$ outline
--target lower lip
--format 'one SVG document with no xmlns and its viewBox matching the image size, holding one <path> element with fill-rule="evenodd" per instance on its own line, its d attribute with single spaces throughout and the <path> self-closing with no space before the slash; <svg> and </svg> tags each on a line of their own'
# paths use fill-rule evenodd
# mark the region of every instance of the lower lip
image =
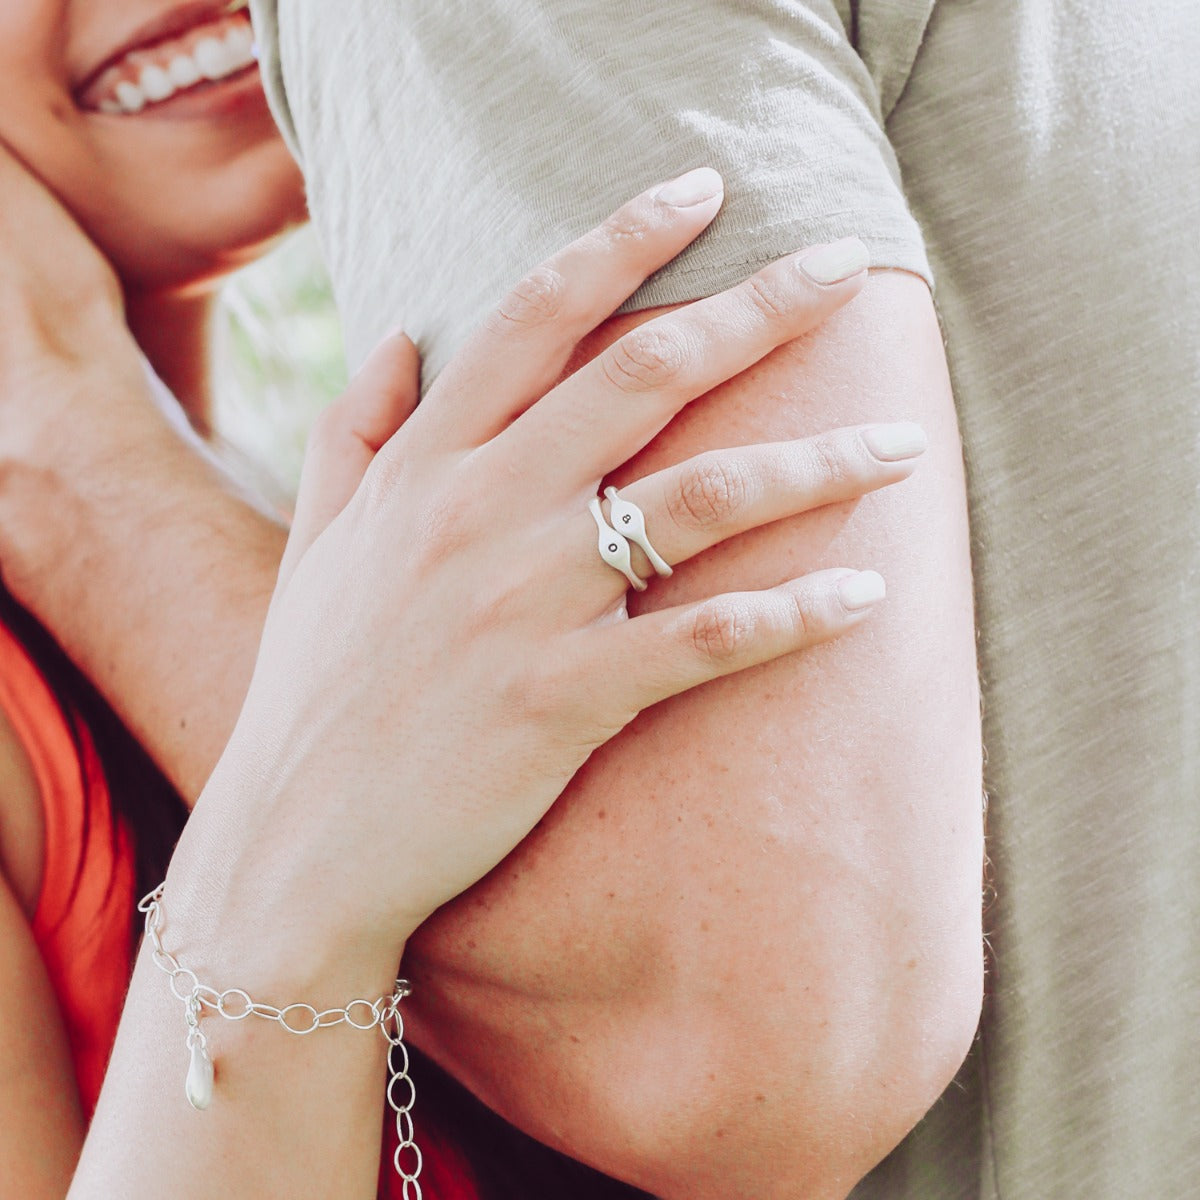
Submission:
<svg viewBox="0 0 1200 1200">
<path fill-rule="evenodd" d="M 105 114 L 93 111 L 89 114 L 113 121 L 138 121 L 158 119 L 175 120 L 192 120 L 235 115 L 254 109 L 265 109 L 265 97 L 258 65 L 252 65 L 233 75 L 186 89 L 161 102 L 151 104 L 136 114 Z"/>
</svg>

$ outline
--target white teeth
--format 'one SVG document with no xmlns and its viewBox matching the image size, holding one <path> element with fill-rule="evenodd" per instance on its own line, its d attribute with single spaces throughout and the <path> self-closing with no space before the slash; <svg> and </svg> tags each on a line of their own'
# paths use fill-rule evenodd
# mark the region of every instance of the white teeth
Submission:
<svg viewBox="0 0 1200 1200">
<path fill-rule="evenodd" d="M 202 72 L 196 63 L 190 56 L 180 55 L 173 59 L 168 68 L 168 75 L 176 89 L 184 89 L 193 86 L 203 78 Z"/>
<path fill-rule="evenodd" d="M 150 102 L 159 102 L 165 100 L 175 93 L 176 88 L 167 71 L 158 66 L 150 65 L 142 70 L 139 80 L 139 85 L 146 98 Z"/>
<path fill-rule="evenodd" d="M 138 57 L 131 57 L 130 63 L 114 68 L 114 72 L 131 70 L 138 73 L 135 80 L 124 79 L 98 106 L 104 112 L 133 114 L 140 112 L 148 105 L 160 103 L 205 81 L 219 81 L 237 74 L 256 62 L 254 35 L 248 22 L 236 21 L 226 25 L 221 36 L 204 36 L 192 44 L 190 53 L 177 53 L 168 63 L 163 57 L 137 69 Z M 147 55 L 143 52 L 139 56 L 144 63 Z"/>
<path fill-rule="evenodd" d="M 146 99 L 144 94 L 138 86 L 132 83 L 123 81 L 116 86 L 116 101 L 120 104 L 122 113 L 138 113 L 145 107 Z"/>
<path fill-rule="evenodd" d="M 249 65 L 254 59 L 254 33 L 249 25 L 244 24 L 233 26 L 226 35 L 224 40 L 226 48 L 233 60 L 241 66 Z"/>
<path fill-rule="evenodd" d="M 194 58 L 204 77 L 211 81 L 217 80 L 232 72 L 232 60 L 223 42 L 213 38 L 204 38 L 197 43 L 193 51 Z"/>
<path fill-rule="evenodd" d="M 253 34 L 249 28 L 244 26 L 231 29 L 223 39 L 207 38 L 201 39 L 194 48 L 193 55 L 200 70 L 206 79 L 215 81 L 235 73 L 250 65 L 254 60 Z"/>
</svg>

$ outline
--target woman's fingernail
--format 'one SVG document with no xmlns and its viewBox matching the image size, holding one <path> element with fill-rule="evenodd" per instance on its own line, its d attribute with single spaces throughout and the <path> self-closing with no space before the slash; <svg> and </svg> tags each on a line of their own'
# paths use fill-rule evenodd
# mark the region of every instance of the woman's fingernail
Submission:
<svg viewBox="0 0 1200 1200">
<path fill-rule="evenodd" d="M 681 208 L 694 206 L 723 193 L 723 181 L 721 175 L 713 168 L 703 167 L 693 170 L 661 186 L 655 194 L 655 198 L 668 205 Z"/>
<path fill-rule="evenodd" d="M 837 586 L 839 597 L 844 608 L 852 612 L 867 609 L 886 597 L 886 587 L 884 579 L 876 571 L 862 571 L 839 580 Z"/>
<path fill-rule="evenodd" d="M 844 281 L 866 270 L 870 264 L 869 250 L 860 239 L 852 237 L 817 247 L 803 254 L 799 261 L 801 267 L 808 276 L 819 284 L 828 285 Z"/>
<path fill-rule="evenodd" d="M 922 427 L 914 422 L 906 421 L 862 427 L 860 433 L 872 456 L 884 462 L 893 462 L 913 458 L 923 453 L 928 448 L 928 438 Z"/>
</svg>

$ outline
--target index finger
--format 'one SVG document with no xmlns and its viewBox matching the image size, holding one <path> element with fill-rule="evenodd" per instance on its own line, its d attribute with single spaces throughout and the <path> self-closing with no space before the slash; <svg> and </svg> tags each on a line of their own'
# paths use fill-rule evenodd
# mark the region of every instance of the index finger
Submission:
<svg viewBox="0 0 1200 1200">
<path fill-rule="evenodd" d="M 778 347 L 816 327 L 861 291 L 869 263 L 867 247 L 855 237 L 811 248 L 776 261 L 734 287 L 655 317 L 625 334 L 563 382 L 496 440 L 496 447 L 507 454 L 510 468 L 526 476 L 539 471 L 543 481 L 574 492 L 584 480 L 598 479 L 636 455 L 687 404 L 761 360 Z M 556 464 L 553 473 L 544 464 Z"/>
<path fill-rule="evenodd" d="M 441 444 L 475 447 L 487 442 L 557 383 L 577 343 L 608 317 L 653 273 L 681 253 L 713 220 L 724 198 L 721 176 L 710 168 L 699 168 L 639 194 L 596 227 L 529 272 L 503 298 L 485 322 L 441 374 L 423 405 L 422 423 Z"/>
</svg>

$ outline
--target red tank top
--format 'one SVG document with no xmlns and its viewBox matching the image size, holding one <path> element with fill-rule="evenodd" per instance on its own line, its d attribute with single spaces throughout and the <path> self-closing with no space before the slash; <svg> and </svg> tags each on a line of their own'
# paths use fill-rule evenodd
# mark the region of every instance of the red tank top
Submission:
<svg viewBox="0 0 1200 1200">
<path fill-rule="evenodd" d="M 20 644 L 0 625 L 0 701 L 31 763 L 44 805 L 45 845 L 42 885 L 32 929 L 62 1013 L 85 1114 L 89 1119 L 96 1103 L 130 975 L 135 877 L 132 845 L 124 823 L 114 823 L 99 760 L 85 730 L 74 736 L 48 686 Z"/>
</svg>

